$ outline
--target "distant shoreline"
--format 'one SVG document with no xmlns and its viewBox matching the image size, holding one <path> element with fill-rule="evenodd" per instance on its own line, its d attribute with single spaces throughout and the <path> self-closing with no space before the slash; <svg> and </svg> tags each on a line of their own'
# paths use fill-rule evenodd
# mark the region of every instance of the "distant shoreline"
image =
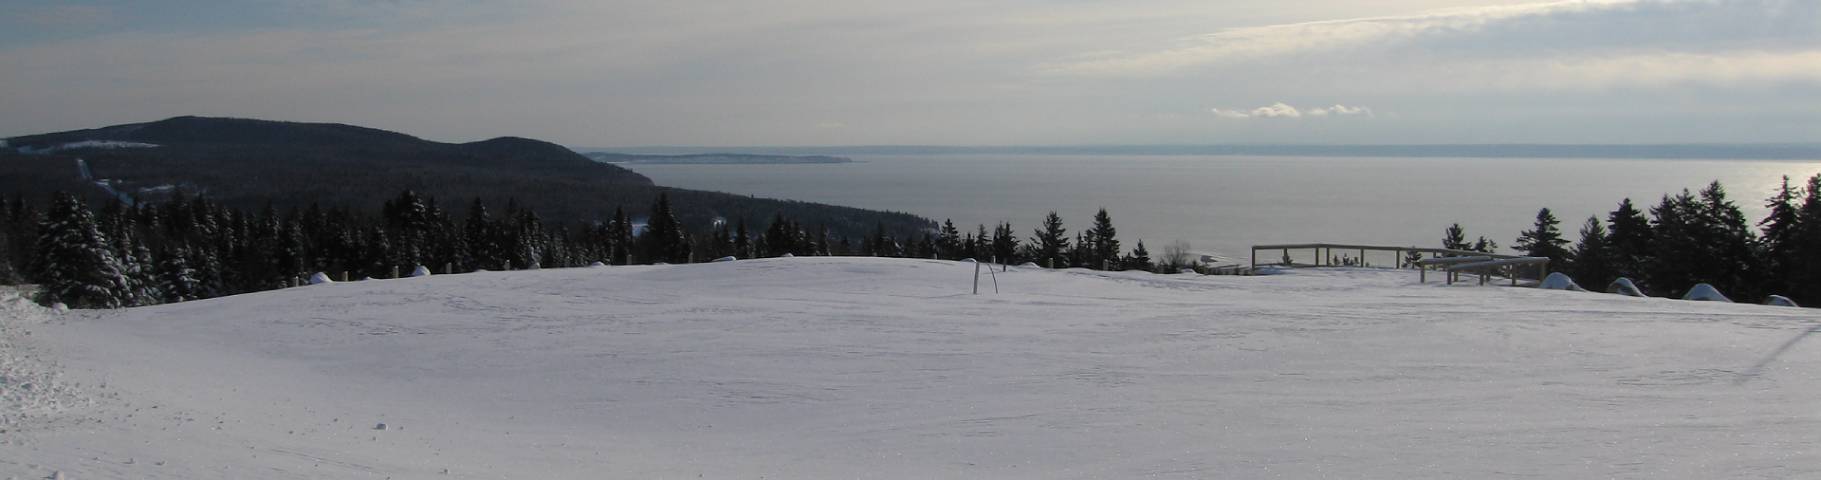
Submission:
<svg viewBox="0 0 1821 480">
<path fill-rule="evenodd" d="M 786 164 L 827 164 L 850 163 L 854 160 L 845 157 L 822 155 L 788 155 L 766 154 L 724 153 L 680 154 L 673 155 L 655 154 L 634 154 L 603 152 L 585 152 L 584 156 L 599 162 L 621 164 L 648 165 L 763 165 Z"/>
<path fill-rule="evenodd" d="M 721 147 L 656 146 L 619 148 L 611 150 L 637 156 L 670 156 L 713 155 L 717 152 L 736 151 L 755 156 L 932 155 L 1112 155 L 1157 156 L 1191 155 L 1224 156 L 1387 157 L 1534 158 L 1667 159 L 1706 160 L 1821 160 L 1821 143 L 1789 143 L 1779 144 L 1464 144 L 1396 145 L 1094 145 L 1072 146 L 931 146 L 897 145 Z M 585 152 L 609 149 L 577 149 Z"/>
</svg>

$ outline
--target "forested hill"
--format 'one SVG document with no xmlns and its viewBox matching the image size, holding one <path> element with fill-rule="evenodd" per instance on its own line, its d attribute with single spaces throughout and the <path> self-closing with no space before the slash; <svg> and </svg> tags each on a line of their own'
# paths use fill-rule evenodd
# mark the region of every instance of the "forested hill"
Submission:
<svg viewBox="0 0 1821 480">
<path fill-rule="evenodd" d="M 178 188 L 238 208 L 329 206 L 373 208 L 404 190 L 413 190 L 450 206 L 463 205 L 478 197 L 492 204 L 513 201 L 555 221 L 602 221 L 620 206 L 636 218 L 645 214 L 658 191 L 668 191 L 681 221 L 702 230 L 718 219 L 761 222 L 782 214 L 802 224 L 826 226 L 835 235 L 857 237 L 872 233 L 882 223 L 889 231 L 906 234 L 934 227 L 929 220 L 907 214 L 662 187 L 636 172 L 592 160 L 557 144 L 512 136 L 460 144 L 429 141 L 400 133 L 342 124 L 285 122 L 234 118 L 178 117 L 159 121 L 9 138 L 0 150 L 0 193 L 41 200 L 57 189 L 99 198 L 118 195 L 159 201 Z"/>
</svg>

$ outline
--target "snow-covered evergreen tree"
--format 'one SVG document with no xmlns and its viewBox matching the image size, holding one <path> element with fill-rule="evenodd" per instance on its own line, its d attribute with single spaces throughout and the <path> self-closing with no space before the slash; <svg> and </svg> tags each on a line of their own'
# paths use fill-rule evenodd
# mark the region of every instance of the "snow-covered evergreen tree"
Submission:
<svg viewBox="0 0 1821 480">
<path fill-rule="evenodd" d="M 171 248 L 159 259 L 157 271 L 158 284 L 163 301 L 170 303 L 181 302 L 203 298 L 207 293 L 197 271 L 191 264 L 191 250 L 183 246 Z"/>
<path fill-rule="evenodd" d="M 39 257 L 35 270 L 36 282 L 42 285 L 41 299 L 45 304 L 62 303 L 74 308 L 118 308 L 127 306 L 130 288 L 119 261 L 113 254 L 109 241 L 101 232 L 92 213 L 76 196 L 58 193 L 40 227 L 36 247 Z"/>
</svg>

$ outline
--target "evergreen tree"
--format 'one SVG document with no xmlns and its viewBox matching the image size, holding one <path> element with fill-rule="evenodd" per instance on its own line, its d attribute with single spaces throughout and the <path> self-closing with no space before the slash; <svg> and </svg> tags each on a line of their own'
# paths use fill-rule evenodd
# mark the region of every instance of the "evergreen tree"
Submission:
<svg viewBox="0 0 1821 480">
<path fill-rule="evenodd" d="M 1070 244 L 1070 239 L 1066 236 L 1067 230 L 1063 227 L 1063 223 L 1056 211 L 1051 211 L 1042 222 L 1042 227 L 1035 230 L 1031 242 L 1035 247 L 1036 260 L 1042 266 L 1068 266 L 1069 259 L 1063 256 Z"/>
<path fill-rule="evenodd" d="M 1803 305 L 1814 305 L 1821 304 L 1821 173 L 1808 179 L 1806 190 L 1806 196 L 1797 214 L 1797 231 L 1791 235 L 1795 240 L 1788 262 L 1795 264 L 1791 269 L 1790 278 L 1791 288 L 1786 295 Z"/>
<path fill-rule="evenodd" d="M 60 193 L 54 197 L 51 209 L 39 227 L 40 235 L 36 242 L 36 250 L 40 255 L 34 271 L 37 283 L 42 286 L 41 299 L 44 303 L 63 303 L 73 308 L 119 308 L 128 305 L 129 287 L 119 262 L 88 208 L 72 195 Z"/>
<path fill-rule="evenodd" d="M 1610 257 L 1616 275 L 1629 278 L 1636 282 L 1645 282 L 1646 271 L 1645 267 L 1650 260 L 1651 240 L 1653 232 L 1650 222 L 1643 212 L 1637 209 L 1628 197 L 1620 202 L 1619 206 L 1608 215 L 1607 222 L 1610 226 L 1606 245 L 1610 250 Z"/>
<path fill-rule="evenodd" d="M 190 264 L 190 249 L 181 245 L 171 249 L 162 256 L 158 264 L 157 275 L 163 302 L 172 303 L 193 300 L 205 297 L 206 293 L 196 271 Z"/>
<path fill-rule="evenodd" d="M 1589 217 L 1580 230 L 1580 239 L 1576 246 L 1572 255 L 1573 261 L 1571 268 L 1573 278 L 1584 287 L 1597 290 L 1602 289 L 1619 276 L 1614 264 L 1613 251 L 1606 243 L 1609 234 L 1604 228 L 1598 217 Z"/>
<path fill-rule="evenodd" d="M 1442 244 L 1442 248 L 1450 250 L 1460 250 L 1464 251 L 1473 248 L 1468 243 L 1463 229 L 1460 224 L 1454 223 L 1445 230 L 1445 235 Z"/>
<path fill-rule="evenodd" d="M 1469 250 L 1484 253 L 1496 253 L 1498 247 L 1497 243 L 1481 235 Z"/>
<path fill-rule="evenodd" d="M 646 262 L 687 263 L 690 259 L 688 235 L 674 214 L 667 193 L 661 192 L 653 204 L 645 232 L 639 238 L 643 245 L 642 252 Z"/>
<path fill-rule="evenodd" d="M 1018 257 L 1019 243 L 1012 225 L 1008 222 L 996 225 L 991 242 L 992 257 L 1002 264 L 1011 264 L 1022 263 Z"/>
<path fill-rule="evenodd" d="M 1570 254 L 1566 247 L 1569 241 L 1563 238 L 1559 228 L 1560 222 L 1548 208 L 1541 208 L 1537 214 L 1533 228 L 1522 232 L 1514 243 L 1514 247 L 1530 257 L 1547 257 L 1553 270 L 1566 270 Z"/>
<path fill-rule="evenodd" d="M 1090 254 L 1087 260 L 1088 268 L 1099 269 L 1107 268 L 1106 264 L 1118 262 L 1120 253 L 1120 244 L 1116 237 L 1116 231 L 1110 220 L 1110 216 L 1105 208 L 1100 208 L 1094 219 L 1094 223 L 1087 233 L 1086 238 L 1091 244 Z"/>
<path fill-rule="evenodd" d="M 1144 242 L 1140 238 L 1131 252 L 1123 261 L 1123 268 L 1130 270 L 1149 271 L 1153 270 L 1154 266 Z"/>
<path fill-rule="evenodd" d="M 1765 287 L 1780 292 L 1789 292 L 1795 286 L 1792 281 L 1800 264 L 1797 254 L 1801 249 L 1799 237 L 1803 229 L 1811 227 L 1802 223 L 1800 213 L 1802 192 L 1791 187 L 1789 176 L 1784 176 L 1778 191 L 1766 201 L 1767 216 L 1758 223 L 1762 232 L 1761 241 L 1770 278 L 1765 280 Z"/>
<path fill-rule="evenodd" d="M 1762 297 L 1764 269 L 1760 263 L 1761 254 L 1758 249 L 1759 242 L 1748 220 L 1737 206 L 1727 199 L 1725 191 L 1717 180 L 1700 192 L 1700 203 L 1697 211 L 1698 227 L 1704 249 L 1708 254 L 1705 258 L 1713 263 L 1698 273 L 1710 283 L 1737 298 L 1754 299 Z"/>
<path fill-rule="evenodd" d="M 947 260 L 959 260 L 963 254 L 963 244 L 960 237 L 960 233 L 951 220 L 945 219 L 934 246 L 939 258 Z"/>
</svg>

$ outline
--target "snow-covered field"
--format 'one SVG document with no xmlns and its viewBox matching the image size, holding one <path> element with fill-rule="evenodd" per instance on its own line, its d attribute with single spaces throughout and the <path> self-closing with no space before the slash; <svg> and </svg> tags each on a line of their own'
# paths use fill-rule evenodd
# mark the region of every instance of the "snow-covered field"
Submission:
<svg viewBox="0 0 1821 480">
<path fill-rule="evenodd" d="M 923 260 L 793 258 L 692 265 L 501 272 L 331 284 L 149 308 L 56 315 L 20 303 L 0 301 L 5 432 L 0 434 L 0 478 L 351 478 L 1813 478 L 1821 471 L 1821 339 L 1798 341 L 1760 371 L 1752 368 L 1815 326 L 1815 310 L 1500 287 L 1417 285 L 1414 272 L 1331 269 L 1262 277 L 1207 277 L 1014 269 L 997 277 L 1004 293 L 970 296 L 971 264 Z"/>
</svg>

